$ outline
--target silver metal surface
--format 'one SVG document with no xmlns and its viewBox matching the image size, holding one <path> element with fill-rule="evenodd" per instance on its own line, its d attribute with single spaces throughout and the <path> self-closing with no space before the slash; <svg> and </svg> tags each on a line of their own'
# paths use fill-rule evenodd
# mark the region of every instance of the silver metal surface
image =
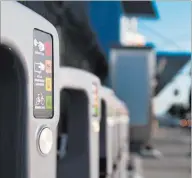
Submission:
<svg viewBox="0 0 192 178">
<path fill-rule="evenodd" d="M 40 150 L 42 154 L 46 155 L 49 154 L 50 150 L 51 151 L 53 143 L 53 134 L 51 130 L 52 129 L 47 128 L 49 127 L 44 127 L 46 128 L 41 129 L 39 134 L 38 141 L 38 145 Z"/>
</svg>

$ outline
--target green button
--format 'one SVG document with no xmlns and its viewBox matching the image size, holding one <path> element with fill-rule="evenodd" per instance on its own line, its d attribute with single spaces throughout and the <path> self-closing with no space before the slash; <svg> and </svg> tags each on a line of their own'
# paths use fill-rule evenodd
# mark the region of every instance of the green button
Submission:
<svg viewBox="0 0 192 178">
<path fill-rule="evenodd" d="M 95 117 L 97 117 L 99 113 L 99 110 L 96 106 L 94 109 L 94 113 Z"/>
<path fill-rule="evenodd" d="M 52 96 L 46 96 L 46 109 L 50 109 L 51 111 L 52 107 Z"/>
</svg>

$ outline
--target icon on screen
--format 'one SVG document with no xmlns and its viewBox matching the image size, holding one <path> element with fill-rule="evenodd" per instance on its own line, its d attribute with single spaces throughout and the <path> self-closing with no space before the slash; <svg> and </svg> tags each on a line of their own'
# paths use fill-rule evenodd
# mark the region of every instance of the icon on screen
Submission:
<svg viewBox="0 0 192 178">
<path fill-rule="evenodd" d="M 45 100 L 42 93 L 38 93 L 40 94 L 37 94 L 35 105 L 36 106 L 44 106 L 45 104 Z"/>
<path fill-rule="evenodd" d="M 39 48 L 37 49 L 41 52 L 43 52 L 45 50 L 45 46 L 42 42 L 37 40 L 38 39 L 34 39 L 34 46 Z"/>
<path fill-rule="evenodd" d="M 50 60 L 45 60 L 45 69 L 46 73 L 51 74 L 52 72 L 52 61 Z"/>
<path fill-rule="evenodd" d="M 46 42 L 44 43 L 45 49 L 45 55 L 48 56 L 52 56 L 52 46 L 50 42 Z"/>
<path fill-rule="evenodd" d="M 45 65 L 43 63 L 39 62 L 40 63 L 34 63 L 34 72 L 39 73 L 37 74 L 41 74 L 41 72 L 45 70 Z"/>
<path fill-rule="evenodd" d="M 52 109 L 52 96 L 46 96 L 46 109 Z"/>
<path fill-rule="evenodd" d="M 99 113 L 99 104 L 98 91 L 98 87 L 96 83 L 93 83 L 92 86 L 92 90 L 93 102 L 92 109 L 93 115 L 94 117 L 98 117 Z"/>
<path fill-rule="evenodd" d="M 46 91 L 52 91 L 52 78 L 46 78 L 46 83 L 45 88 L 46 86 Z"/>
</svg>

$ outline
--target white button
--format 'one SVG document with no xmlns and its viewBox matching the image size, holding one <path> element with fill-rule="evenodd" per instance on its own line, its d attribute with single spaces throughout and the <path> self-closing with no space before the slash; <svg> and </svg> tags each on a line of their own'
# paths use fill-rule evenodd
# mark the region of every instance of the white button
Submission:
<svg viewBox="0 0 192 178">
<path fill-rule="evenodd" d="M 47 154 L 51 151 L 53 143 L 53 135 L 52 131 L 48 128 L 43 128 L 40 133 L 39 137 L 39 141 L 38 142 L 40 151 L 44 154 Z"/>
</svg>

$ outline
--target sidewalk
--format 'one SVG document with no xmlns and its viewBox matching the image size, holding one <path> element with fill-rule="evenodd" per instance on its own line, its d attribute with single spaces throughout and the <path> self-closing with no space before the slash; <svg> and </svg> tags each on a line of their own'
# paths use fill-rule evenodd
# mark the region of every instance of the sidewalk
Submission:
<svg viewBox="0 0 192 178">
<path fill-rule="evenodd" d="M 191 176 L 191 160 L 188 156 L 187 158 L 187 153 L 189 152 L 189 148 L 190 134 L 185 131 L 182 130 L 177 128 L 160 128 L 156 134 L 153 142 L 155 147 L 156 148 L 163 153 L 163 157 L 159 159 L 152 159 L 148 158 L 142 159 L 143 161 L 143 170 L 144 174 L 143 177 L 146 178 L 190 178 Z"/>
</svg>

